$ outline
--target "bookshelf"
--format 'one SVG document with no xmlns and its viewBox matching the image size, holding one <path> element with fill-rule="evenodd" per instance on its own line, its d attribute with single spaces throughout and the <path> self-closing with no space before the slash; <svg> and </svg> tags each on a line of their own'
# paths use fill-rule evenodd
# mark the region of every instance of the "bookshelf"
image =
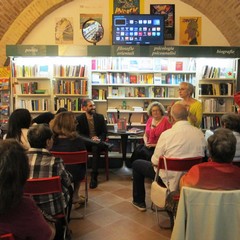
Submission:
<svg viewBox="0 0 240 240">
<path fill-rule="evenodd" d="M 193 58 L 148 58 L 114 57 L 105 58 L 99 57 L 94 57 L 91 61 L 91 71 L 92 87 L 94 95 L 93 99 L 100 100 L 103 102 L 107 102 L 107 120 L 110 125 L 116 122 L 119 117 L 124 118 L 133 126 L 140 126 L 144 127 L 147 119 L 146 111 L 148 104 L 152 101 L 159 101 L 166 107 L 174 101 L 179 100 L 178 89 L 179 83 L 182 81 L 186 81 L 195 84 L 196 78 L 196 60 Z M 127 120 L 131 117 L 131 121 Z"/>
<path fill-rule="evenodd" d="M 220 117 L 227 112 L 235 112 L 234 100 L 233 96 L 236 90 L 237 81 L 236 76 L 236 61 L 232 60 L 220 59 L 213 59 L 208 65 L 208 61 L 204 61 L 204 65 L 202 67 L 202 74 L 198 82 L 198 89 L 199 87 L 198 98 L 201 100 L 203 108 L 203 114 L 202 129 L 214 129 L 220 126 Z"/>
</svg>

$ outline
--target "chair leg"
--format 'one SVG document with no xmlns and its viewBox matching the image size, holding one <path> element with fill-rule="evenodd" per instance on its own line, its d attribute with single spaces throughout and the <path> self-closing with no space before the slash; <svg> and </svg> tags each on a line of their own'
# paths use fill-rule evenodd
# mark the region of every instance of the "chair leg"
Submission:
<svg viewBox="0 0 240 240">
<path fill-rule="evenodd" d="M 105 167 L 106 179 L 108 182 L 109 178 L 109 160 L 108 153 L 105 153 Z"/>
<path fill-rule="evenodd" d="M 157 221 L 158 224 L 160 228 L 165 229 L 173 229 L 174 221 L 173 214 L 172 216 L 171 212 L 167 211 L 165 208 L 161 209 L 156 206 L 152 203 L 151 208 L 155 213 Z M 170 226 L 168 226 L 166 227 L 161 225 L 159 220 L 159 216 L 158 212 L 167 212 L 170 219 Z"/>
</svg>

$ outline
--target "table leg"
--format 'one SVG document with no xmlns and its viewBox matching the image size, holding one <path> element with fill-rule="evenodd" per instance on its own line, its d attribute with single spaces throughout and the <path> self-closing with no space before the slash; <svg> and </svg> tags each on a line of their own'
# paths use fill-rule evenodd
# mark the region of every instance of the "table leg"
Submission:
<svg viewBox="0 0 240 240">
<path fill-rule="evenodd" d="M 121 137 L 122 149 L 122 153 L 123 161 L 126 161 L 126 157 L 127 145 L 128 135 L 126 134 L 122 134 Z"/>
</svg>

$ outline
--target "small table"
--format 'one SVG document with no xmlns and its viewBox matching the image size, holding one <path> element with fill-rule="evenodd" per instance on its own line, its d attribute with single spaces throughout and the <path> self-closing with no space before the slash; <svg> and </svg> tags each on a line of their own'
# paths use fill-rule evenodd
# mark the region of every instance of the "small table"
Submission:
<svg viewBox="0 0 240 240">
<path fill-rule="evenodd" d="M 133 132 L 131 131 L 117 131 L 117 132 L 113 130 L 110 130 L 107 132 L 115 135 L 120 135 L 121 139 L 122 149 L 122 155 L 124 162 L 126 159 L 127 144 L 128 136 L 131 135 L 136 135 L 144 133 L 143 129 L 142 131 Z"/>
</svg>

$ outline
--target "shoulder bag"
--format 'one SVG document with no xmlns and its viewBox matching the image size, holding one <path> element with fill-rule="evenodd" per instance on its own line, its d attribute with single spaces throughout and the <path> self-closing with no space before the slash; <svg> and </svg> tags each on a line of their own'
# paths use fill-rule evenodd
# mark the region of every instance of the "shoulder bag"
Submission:
<svg viewBox="0 0 240 240">
<path fill-rule="evenodd" d="M 166 159 L 167 158 L 163 157 L 165 170 L 166 172 L 167 187 L 163 187 L 159 185 L 157 179 L 158 181 L 159 175 L 159 166 L 157 169 L 155 177 L 153 182 L 151 186 L 151 199 L 154 205 L 155 205 L 160 208 L 164 208 L 165 207 L 166 199 L 169 193 L 170 193 L 169 184 L 168 174 L 167 167 Z"/>
</svg>

